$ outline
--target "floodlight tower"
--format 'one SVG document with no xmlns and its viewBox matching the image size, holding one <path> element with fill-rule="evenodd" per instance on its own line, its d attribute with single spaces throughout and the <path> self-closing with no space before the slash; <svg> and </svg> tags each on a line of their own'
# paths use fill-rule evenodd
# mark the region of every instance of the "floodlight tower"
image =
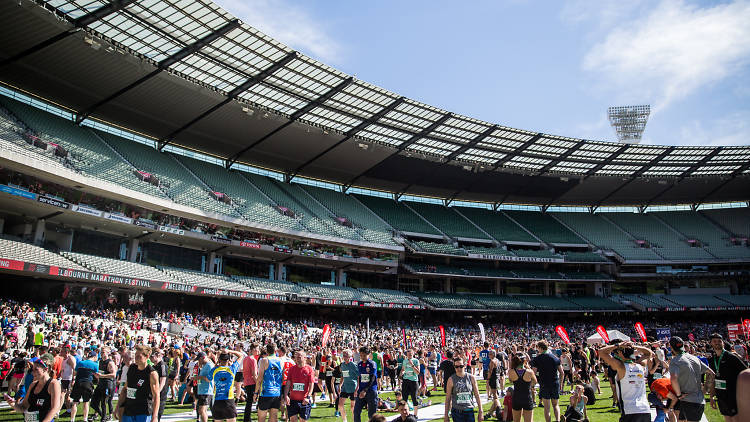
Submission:
<svg viewBox="0 0 750 422">
<path fill-rule="evenodd" d="M 610 124 L 615 130 L 620 143 L 631 143 L 635 144 L 640 143 L 650 112 L 650 105 L 639 105 L 633 106 L 608 107 L 608 116 Z"/>
</svg>

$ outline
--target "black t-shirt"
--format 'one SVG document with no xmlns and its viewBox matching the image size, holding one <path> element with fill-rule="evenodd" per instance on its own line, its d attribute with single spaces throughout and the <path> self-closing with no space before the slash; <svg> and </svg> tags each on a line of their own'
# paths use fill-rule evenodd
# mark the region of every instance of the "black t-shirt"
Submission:
<svg viewBox="0 0 750 422">
<path fill-rule="evenodd" d="M 400 415 L 393 419 L 391 422 L 418 422 L 417 418 L 413 415 L 409 414 L 404 420 Z"/>
<path fill-rule="evenodd" d="M 127 376 L 126 394 L 127 400 L 125 404 L 125 416 L 151 415 L 153 405 L 150 381 L 150 373 L 156 369 L 148 365 L 141 372 L 136 364 L 132 364 L 128 369 Z"/>
<path fill-rule="evenodd" d="M 446 359 L 440 363 L 439 369 L 443 374 L 443 385 L 445 386 L 449 378 L 456 373 L 454 365 L 452 360 Z"/>
<path fill-rule="evenodd" d="M 731 397 L 732 401 L 736 400 L 735 396 L 737 389 L 737 379 L 740 372 L 748 367 L 734 352 L 725 351 L 721 356 L 714 355 L 708 359 L 710 368 L 716 373 L 716 379 L 726 381 L 726 389 L 715 389 L 717 398 L 721 400 L 725 400 Z M 715 368 L 717 363 L 719 363 L 719 369 Z"/>
<path fill-rule="evenodd" d="M 159 377 L 159 381 L 161 382 L 161 378 L 166 378 L 168 374 L 168 370 L 169 370 L 168 366 L 164 360 L 161 360 L 160 362 L 154 365 L 154 370 L 156 370 Z M 160 392 L 160 399 L 165 401 L 168 391 L 168 385 L 166 381 L 164 385 Z"/>
<path fill-rule="evenodd" d="M 590 384 L 584 384 L 584 394 L 588 399 L 588 400 L 586 405 L 588 406 L 592 405 L 596 403 L 596 398 L 595 391 L 592 385 Z"/>
<path fill-rule="evenodd" d="M 558 357 L 550 353 L 543 353 L 531 359 L 531 366 L 537 369 L 538 374 L 538 378 L 540 385 L 548 385 L 553 384 L 558 381 L 559 374 L 558 369 L 561 365 L 560 360 Z"/>
</svg>

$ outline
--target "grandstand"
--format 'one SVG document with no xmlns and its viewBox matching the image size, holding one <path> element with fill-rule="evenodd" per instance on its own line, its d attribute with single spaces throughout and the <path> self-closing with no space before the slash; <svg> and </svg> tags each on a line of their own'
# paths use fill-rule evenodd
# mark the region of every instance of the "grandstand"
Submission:
<svg viewBox="0 0 750 422">
<path fill-rule="evenodd" d="M 207 1 L 196 5 L 212 10 L 212 17 L 192 16 L 196 24 L 176 29 L 171 5 L 158 0 L 149 5 L 149 20 L 129 10 L 95 10 L 100 3 L 0 4 L 0 27 L 8 36 L 0 38 L 0 56 L 12 59 L 0 67 L 0 236 L 0 272 L 115 289 L 160 290 L 159 284 L 183 293 L 295 303 L 318 298 L 320 307 L 345 302 L 414 306 L 419 310 L 464 309 L 479 312 L 621 312 L 633 310 L 726 311 L 750 306 L 750 159 L 750 147 L 701 147 L 621 144 L 572 138 L 503 126 L 434 107 L 357 79 L 289 48 Z M 57 269 L 80 271 L 69 278 Z M 50 37 L 67 33 L 65 42 Z"/>
</svg>

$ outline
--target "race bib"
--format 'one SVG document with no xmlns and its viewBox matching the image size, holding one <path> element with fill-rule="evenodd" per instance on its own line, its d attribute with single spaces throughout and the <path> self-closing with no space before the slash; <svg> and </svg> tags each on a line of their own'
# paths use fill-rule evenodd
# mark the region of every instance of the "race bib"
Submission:
<svg viewBox="0 0 750 422">
<path fill-rule="evenodd" d="M 293 383 L 293 391 L 304 391 L 305 388 L 305 384 L 303 383 Z"/>
<path fill-rule="evenodd" d="M 349 376 L 349 371 L 347 370 L 342 370 L 342 375 L 344 378 L 348 378 Z"/>
<path fill-rule="evenodd" d="M 25 412 L 24 413 L 24 421 L 27 422 L 38 422 L 39 420 L 39 411 L 27 411 Z"/>
<path fill-rule="evenodd" d="M 362 382 L 366 383 L 370 381 L 370 374 L 360 374 L 361 379 L 361 383 Z"/>
<path fill-rule="evenodd" d="M 326 375 L 327 377 L 331 377 L 332 375 L 332 371 L 326 371 Z"/>
<path fill-rule="evenodd" d="M 460 392 L 458 393 L 457 394 L 457 404 L 464 405 L 468 405 L 472 403 L 472 397 L 473 393 L 471 392 Z"/>
<path fill-rule="evenodd" d="M 715 388 L 721 390 L 726 390 L 727 386 L 727 384 L 726 380 L 719 379 L 715 379 Z"/>
<path fill-rule="evenodd" d="M 136 399 L 136 396 L 137 388 L 129 387 L 127 387 L 126 395 L 127 399 Z"/>
<path fill-rule="evenodd" d="M 661 373 L 654 373 L 653 375 L 653 379 L 661 379 L 663 377 Z"/>
</svg>

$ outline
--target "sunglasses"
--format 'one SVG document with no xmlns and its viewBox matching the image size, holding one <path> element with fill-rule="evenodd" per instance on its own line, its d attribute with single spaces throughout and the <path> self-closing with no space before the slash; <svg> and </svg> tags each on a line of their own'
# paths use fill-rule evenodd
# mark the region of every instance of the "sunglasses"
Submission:
<svg viewBox="0 0 750 422">
<path fill-rule="evenodd" d="M 466 366 L 464 365 L 455 365 L 454 367 L 457 369 L 463 368 Z"/>
</svg>

